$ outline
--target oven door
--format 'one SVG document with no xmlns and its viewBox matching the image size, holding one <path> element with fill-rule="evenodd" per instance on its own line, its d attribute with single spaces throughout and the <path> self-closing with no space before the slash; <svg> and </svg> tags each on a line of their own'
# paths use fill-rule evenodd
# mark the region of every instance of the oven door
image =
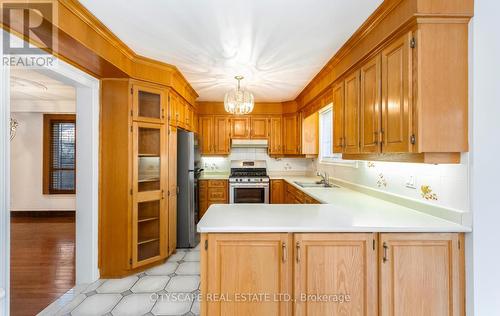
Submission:
<svg viewBox="0 0 500 316">
<path fill-rule="evenodd" d="M 230 203 L 233 204 L 243 203 L 262 204 L 269 204 L 269 184 L 255 183 L 230 183 Z"/>
</svg>

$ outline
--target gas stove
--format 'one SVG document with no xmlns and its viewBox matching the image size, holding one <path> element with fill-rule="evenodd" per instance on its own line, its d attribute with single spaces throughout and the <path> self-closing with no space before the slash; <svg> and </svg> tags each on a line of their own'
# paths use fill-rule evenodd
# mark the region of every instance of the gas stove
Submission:
<svg viewBox="0 0 500 316">
<path fill-rule="evenodd" d="M 251 161 L 235 160 L 231 162 L 231 173 L 229 179 L 230 199 L 230 203 L 269 203 L 269 177 L 267 176 L 266 163 L 265 161 Z"/>
<path fill-rule="evenodd" d="M 231 173 L 228 181 L 233 183 L 240 182 L 269 182 L 269 177 L 267 176 L 266 163 L 265 161 L 254 161 L 233 160 L 231 163 Z"/>
</svg>

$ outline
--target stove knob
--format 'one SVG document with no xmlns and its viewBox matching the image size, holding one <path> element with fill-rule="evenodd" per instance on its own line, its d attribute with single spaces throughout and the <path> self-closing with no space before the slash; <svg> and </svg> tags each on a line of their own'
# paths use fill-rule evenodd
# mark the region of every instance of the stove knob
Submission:
<svg viewBox="0 0 500 316">
<path fill-rule="evenodd" d="M 260 182 L 264 181 L 262 180 L 264 179 L 260 178 Z"/>
<path fill-rule="evenodd" d="M 249 178 L 248 177 L 247 182 L 250 182 L 252 180 Z"/>
</svg>

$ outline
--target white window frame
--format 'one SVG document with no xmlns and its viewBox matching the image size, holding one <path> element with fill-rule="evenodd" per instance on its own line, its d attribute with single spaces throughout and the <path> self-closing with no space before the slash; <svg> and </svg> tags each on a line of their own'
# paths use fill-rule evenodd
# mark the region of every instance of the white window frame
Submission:
<svg viewBox="0 0 500 316">
<path fill-rule="evenodd" d="M 323 146 L 322 147 L 323 140 L 322 115 L 328 111 L 332 111 L 332 129 L 334 128 L 333 123 L 334 125 L 334 120 L 333 115 L 335 115 L 333 106 L 333 102 L 318 110 L 319 118 L 319 153 L 318 160 L 320 164 L 340 165 L 345 166 L 353 167 L 357 168 L 357 161 L 353 160 L 342 160 L 342 153 L 332 153 L 333 148 L 330 149 L 330 153 L 326 155 L 322 152 Z M 330 129 L 330 135 L 333 135 L 333 131 Z"/>
</svg>

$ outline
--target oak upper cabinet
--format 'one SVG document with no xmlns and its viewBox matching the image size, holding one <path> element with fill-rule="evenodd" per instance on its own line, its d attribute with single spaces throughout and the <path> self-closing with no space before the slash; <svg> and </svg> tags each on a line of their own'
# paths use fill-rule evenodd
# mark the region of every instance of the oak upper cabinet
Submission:
<svg viewBox="0 0 500 316">
<path fill-rule="evenodd" d="M 410 152 L 410 132 L 411 128 L 410 119 L 410 69 L 411 65 L 409 55 L 411 34 L 406 34 L 396 40 L 383 50 L 381 54 L 382 80 L 382 151 L 387 153 Z"/>
<path fill-rule="evenodd" d="M 268 124 L 268 119 L 265 117 L 251 117 L 250 122 L 250 138 L 255 139 L 268 139 L 269 135 Z"/>
<path fill-rule="evenodd" d="M 177 119 L 177 126 L 182 128 L 186 128 L 186 104 L 182 98 L 181 97 L 177 97 L 177 111 L 176 115 Z"/>
<path fill-rule="evenodd" d="M 132 87 L 133 119 L 139 121 L 153 123 L 162 123 L 164 122 L 166 106 L 166 94 L 164 89 L 159 88 L 146 84 L 133 84 Z"/>
<path fill-rule="evenodd" d="M 333 117 L 333 135 L 332 139 L 333 153 L 342 153 L 344 148 L 345 141 L 344 140 L 344 119 L 345 115 L 344 96 L 344 82 L 342 81 L 333 86 L 333 109 L 332 113 Z"/>
<path fill-rule="evenodd" d="M 296 155 L 300 153 L 300 141 L 298 135 L 298 114 L 297 113 L 293 114 L 289 114 L 283 115 L 283 154 L 288 155 Z"/>
<path fill-rule="evenodd" d="M 177 126 L 177 112 L 178 108 L 177 104 L 178 98 L 176 94 L 173 92 L 171 90 L 168 96 L 168 117 L 169 125 L 173 126 Z"/>
<path fill-rule="evenodd" d="M 228 155 L 230 152 L 230 125 L 229 118 L 224 116 L 214 116 L 214 130 L 213 134 L 214 136 L 214 149 L 213 154 L 222 155 Z"/>
<path fill-rule="evenodd" d="M 301 129 L 302 133 L 301 150 L 301 154 L 305 155 L 312 156 L 318 155 L 319 149 L 319 113 L 315 112 L 303 120 Z"/>
<path fill-rule="evenodd" d="M 304 300 L 298 299 L 295 306 L 295 315 L 305 316 L 328 315 L 372 316 L 378 314 L 377 248 L 374 246 L 377 239 L 377 233 L 295 233 L 294 238 L 295 252 L 294 287 L 295 297 L 301 298 L 306 295 L 331 294 L 343 295 L 350 300 L 343 303 L 335 302 L 322 302 L 311 300 Z M 397 315 L 410 315 L 404 312 Z"/>
<path fill-rule="evenodd" d="M 271 117 L 269 120 L 269 126 L 270 134 L 268 152 L 271 155 L 279 155 L 283 154 L 283 150 L 282 119 L 281 117 Z"/>
<path fill-rule="evenodd" d="M 360 72 L 358 70 L 347 76 L 344 81 L 344 153 L 358 153 L 360 140 L 359 135 L 359 109 L 360 103 L 359 78 Z"/>
<path fill-rule="evenodd" d="M 270 191 L 271 199 L 270 203 L 273 204 L 284 204 L 284 180 L 278 179 L 273 179 L 272 181 L 271 179 L 271 184 Z"/>
<path fill-rule="evenodd" d="M 247 293 L 257 294 L 266 293 L 272 297 L 264 303 L 261 299 L 256 301 L 218 300 L 211 300 L 203 301 L 201 314 L 214 316 L 219 315 L 292 315 L 292 303 L 278 297 L 273 298 L 273 294 L 292 295 L 292 278 L 293 250 L 291 234 L 283 233 L 271 233 L 245 234 L 210 234 L 202 236 L 202 239 L 207 238 L 208 249 L 201 252 L 202 269 L 207 269 L 202 272 L 207 278 L 202 279 L 201 289 L 203 298 L 208 294 L 213 295 L 221 294 L 230 297 Z"/>
<path fill-rule="evenodd" d="M 194 115 L 192 107 L 189 104 L 185 103 L 185 129 L 189 131 L 193 131 L 193 123 Z"/>
<path fill-rule="evenodd" d="M 177 128 L 169 125 L 168 138 L 168 188 L 167 193 L 168 201 L 167 199 L 168 207 L 168 250 L 169 254 L 173 253 L 176 249 L 177 241 L 177 153 Z"/>
<path fill-rule="evenodd" d="M 230 121 L 228 117 L 224 116 L 200 116 L 199 120 L 200 148 L 200 153 L 203 155 L 228 155 L 230 151 Z"/>
<path fill-rule="evenodd" d="M 380 265 L 380 316 L 404 315 L 413 316 L 438 315 L 446 315 L 455 316 L 464 315 L 464 255 L 462 234 L 444 233 L 381 233 L 379 249 L 381 254 Z"/>
<path fill-rule="evenodd" d="M 246 139 L 250 138 L 250 117 L 246 116 L 236 116 L 232 118 L 231 119 L 231 138 L 236 139 Z"/>
<path fill-rule="evenodd" d="M 199 116 L 199 123 L 200 145 L 200 154 L 212 154 L 214 150 L 214 116 Z"/>
<path fill-rule="evenodd" d="M 376 56 L 361 67 L 360 72 L 360 91 L 361 95 L 360 106 L 360 137 L 361 145 L 360 152 L 365 153 L 378 153 L 382 150 L 380 145 L 381 123 L 381 67 L 380 56 Z"/>
</svg>

